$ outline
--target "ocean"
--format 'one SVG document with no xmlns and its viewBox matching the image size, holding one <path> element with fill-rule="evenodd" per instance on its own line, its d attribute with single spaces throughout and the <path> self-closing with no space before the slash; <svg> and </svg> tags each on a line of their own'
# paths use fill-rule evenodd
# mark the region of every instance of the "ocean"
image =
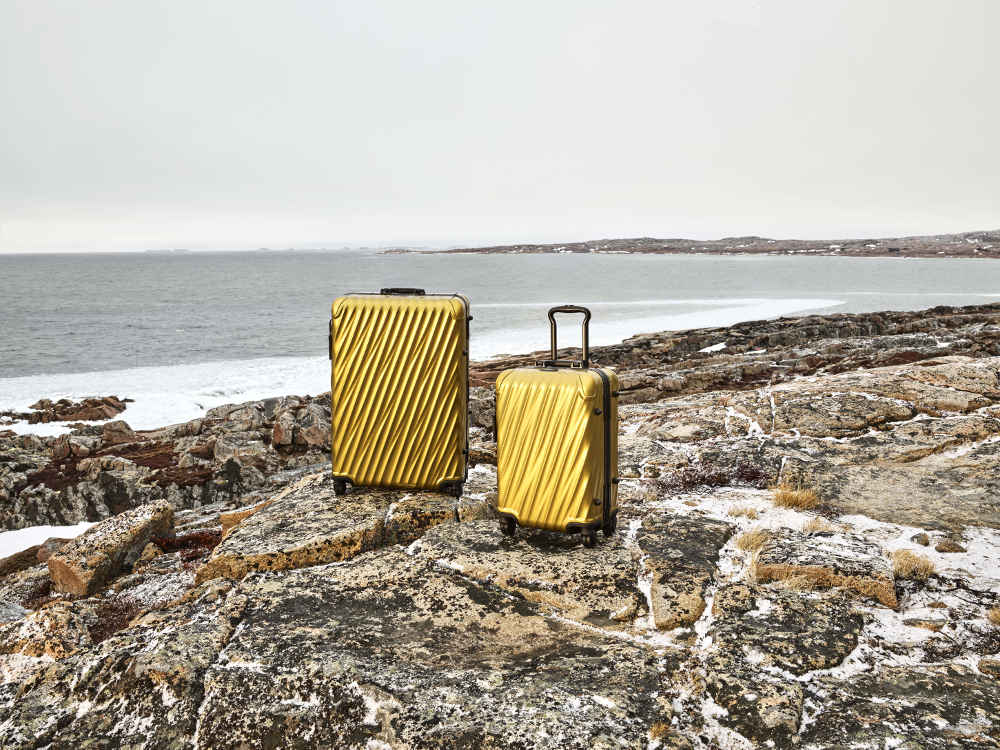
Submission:
<svg viewBox="0 0 1000 750">
<path fill-rule="evenodd" d="M 380 254 L 372 249 L 330 252 L 278 251 L 164 254 L 0 255 L 0 409 L 23 409 L 38 399 L 112 394 L 136 400 L 122 416 L 135 429 L 147 429 L 194 418 L 211 406 L 287 394 L 315 394 L 328 390 L 327 325 L 331 300 L 348 291 L 375 291 L 384 286 L 419 286 L 431 291 L 464 293 L 471 298 L 473 314 L 471 352 L 473 359 L 541 349 L 548 345 L 547 307 L 571 302 L 593 308 L 592 344 L 612 343 L 637 333 L 715 325 L 812 312 L 899 310 L 982 303 L 1000 299 L 1000 262 L 989 260 L 745 256 Z M 16 430 L 57 434 L 63 425 L 15 425 Z M 560 340 L 567 344 L 576 340 L 577 330 L 571 325 Z"/>
</svg>

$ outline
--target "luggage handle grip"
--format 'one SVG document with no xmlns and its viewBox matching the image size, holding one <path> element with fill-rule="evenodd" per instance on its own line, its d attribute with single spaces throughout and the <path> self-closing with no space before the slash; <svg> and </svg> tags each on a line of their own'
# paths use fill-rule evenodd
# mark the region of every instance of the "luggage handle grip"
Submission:
<svg viewBox="0 0 1000 750">
<path fill-rule="evenodd" d="M 544 362 L 543 366 L 564 366 L 577 367 L 585 369 L 589 367 L 590 356 L 589 349 L 589 322 L 592 314 L 588 308 L 575 305 L 563 305 L 550 308 L 548 312 L 548 318 L 550 322 L 551 354 L 551 359 Z M 582 332 L 582 358 L 578 360 L 559 360 L 557 354 L 557 325 L 555 316 L 557 313 L 576 314 L 581 314 L 583 318 L 581 326 Z"/>
<path fill-rule="evenodd" d="M 422 288 L 400 287 L 393 287 L 389 288 L 381 288 L 380 294 L 385 295 L 402 295 L 421 296 L 425 295 L 425 290 Z"/>
</svg>

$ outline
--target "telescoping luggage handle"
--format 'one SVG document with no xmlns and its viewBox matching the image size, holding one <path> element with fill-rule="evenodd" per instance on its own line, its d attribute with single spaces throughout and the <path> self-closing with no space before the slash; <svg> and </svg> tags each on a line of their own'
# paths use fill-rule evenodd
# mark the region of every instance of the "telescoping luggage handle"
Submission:
<svg viewBox="0 0 1000 750">
<path fill-rule="evenodd" d="M 588 308 L 575 305 L 563 305 L 549 309 L 548 314 L 550 325 L 551 349 L 551 359 L 542 361 L 541 365 L 545 367 L 571 367 L 585 369 L 589 367 L 589 322 L 592 314 Z M 582 358 L 578 360 L 559 360 L 557 353 L 558 348 L 557 341 L 557 325 L 555 317 L 557 313 L 582 314 Z"/>
</svg>

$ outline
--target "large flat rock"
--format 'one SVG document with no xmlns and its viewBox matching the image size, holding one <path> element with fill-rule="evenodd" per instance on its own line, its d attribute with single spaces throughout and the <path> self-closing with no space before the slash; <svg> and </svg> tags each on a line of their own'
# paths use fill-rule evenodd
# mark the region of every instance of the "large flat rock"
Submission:
<svg viewBox="0 0 1000 750">
<path fill-rule="evenodd" d="M 424 535 L 414 551 L 467 577 L 555 610 L 572 619 L 603 624 L 613 621 L 631 621 L 643 601 L 637 585 L 638 564 L 634 550 L 625 546 L 620 535 L 603 540 L 594 548 L 584 547 L 578 535 L 557 534 L 520 528 L 515 538 L 504 537 L 496 522 L 481 521 L 437 527 Z"/>
<path fill-rule="evenodd" d="M 721 722 L 753 741 L 785 747 L 791 744 L 800 727 L 804 700 L 803 687 L 793 678 L 813 671 L 838 666 L 856 646 L 864 619 L 853 612 L 848 596 L 838 592 L 815 596 L 774 588 L 737 584 L 726 586 L 716 592 L 713 603 L 713 620 L 708 633 L 711 639 L 706 668 L 706 680 L 710 695 L 726 712 Z"/>
<path fill-rule="evenodd" d="M 995 433 L 981 440 L 960 444 L 914 460 L 892 463 L 883 459 L 848 465 L 821 460 L 788 461 L 783 472 L 786 481 L 814 487 L 831 507 L 844 514 L 862 514 L 881 520 L 934 529 L 958 531 L 968 526 L 1000 527 L 1000 433 Z"/>
<path fill-rule="evenodd" d="M 706 606 L 704 597 L 706 590 L 715 578 L 720 550 L 735 531 L 735 525 L 694 515 L 679 515 L 667 512 L 655 512 L 643 517 L 636 539 L 642 558 L 643 567 L 649 578 L 649 592 L 654 624 L 659 630 L 691 625 L 700 617 Z"/>
<path fill-rule="evenodd" d="M 921 748 L 927 750 L 950 750 L 954 748 L 994 748 L 1000 745 L 1000 682 L 988 676 L 977 674 L 966 667 L 953 665 L 910 667 L 885 667 L 872 674 L 860 675 L 848 682 L 831 682 L 825 685 L 833 699 L 803 732 L 800 747 L 810 750 L 835 747 L 876 747 Z"/>
<path fill-rule="evenodd" d="M 207 674 L 198 735 L 199 747 L 264 747 L 413 748 L 647 748 L 650 727 L 666 711 L 657 700 L 663 659 L 646 648 L 541 616 L 535 604 L 479 584 L 437 566 L 426 557 L 391 548 L 346 563 L 293 571 L 281 577 L 252 576 L 240 586 L 250 602 L 235 634 Z"/>
<path fill-rule="evenodd" d="M 486 514 L 488 510 L 484 500 L 456 499 L 438 493 L 420 492 L 356 490 L 342 496 L 334 494 L 332 477 L 325 472 L 302 479 L 292 491 L 285 491 L 253 508 L 235 523 L 204 565 L 197 571 L 196 582 L 201 583 L 216 578 L 240 579 L 249 572 L 286 570 L 346 560 L 388 544 L 407 544 L 433 525 Z"/>
<path fill-rule="evenodd" d="M 21 684 L 0 685 L 0 746 L 8 750 L 25 750 L 29 748 L 134 747 L 161 749 L 190 747 L 197 730 L 197 712 L 203 696 L 203 675 L 233 632 L 246 599 L 236 596 L 227 599 L 228 590 L 202 590 L 200 598 L 168 611 L 146 615 L 126 631 L 38 670 Z"/>
<path fill-rule="evenodd" d="M 47 563 L 55 590 L 81 596 L 93 594 L 113 578 L 136 561 L 151 537 L 158 535 L 168 535 L 172 530 L 173 508 L 167 501 L 158 501 L 122 513 L 97 524 L 78 537 L 64 545 L 57 553 L 50 556 Z"/>
</svg>

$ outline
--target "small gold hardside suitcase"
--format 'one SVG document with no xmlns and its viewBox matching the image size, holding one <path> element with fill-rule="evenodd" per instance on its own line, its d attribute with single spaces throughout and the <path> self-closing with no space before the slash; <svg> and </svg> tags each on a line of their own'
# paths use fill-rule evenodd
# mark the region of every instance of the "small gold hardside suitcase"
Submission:
<svg viewBox="0 0 1000 750">
<path fill-rule="evenodd" d="M 438 490 L 460 497 L 467 474 L 468 440 L 468 396 L 469 302 L 463 295 L 427 294 L 421 289 L 382 289 L 380 294 L 348 294 L 333 301 L 328 339 L 331 364 L 331 454 L 335 493 L 344 494 L 348 483 L 356 486 Z"/>
<path fill-rule="evenodd" d="M 598 528 L 607 536 L 614 533 L 617 521 L 618 397 L 619 379 L 612 369 L 590 367 L 589 344 L 590 310 L 577 306 L 561 306 L 550 309 L 551 357 L 532 368 L 519 368 L 501 372 L 496 383 L 498 510 L 502 532 L 513 536 L 518 525 L 581 534 L 587 546 L 594 546 Z M 583 315 L 582 360 L 558 360 L 556 313 L 578 313 Z"/>
</svg>

